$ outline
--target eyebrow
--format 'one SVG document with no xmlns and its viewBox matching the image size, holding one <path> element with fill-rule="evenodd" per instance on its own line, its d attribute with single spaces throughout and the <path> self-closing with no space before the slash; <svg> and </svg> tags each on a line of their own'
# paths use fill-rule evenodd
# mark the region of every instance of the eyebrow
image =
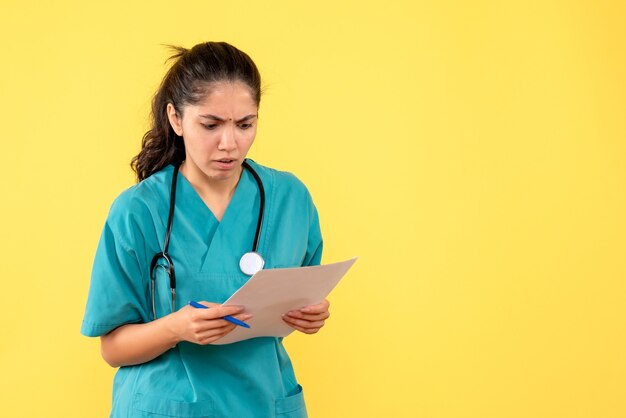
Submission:
<svg viewBox="0 0 626 418">
<path fill-rule="evenodd" d="M 203 118 L 212 119 L 220 122 L 224 122 L 226 120 L 225 119 L 215 115 L 209 114 L 205 114 L 201 115 L 198 115 Z M 255 114 L 250 114 L 236 121 L 236 123 L 244 122 L 253 119 L 257 117 L 257 115 Z"/>
</svg>

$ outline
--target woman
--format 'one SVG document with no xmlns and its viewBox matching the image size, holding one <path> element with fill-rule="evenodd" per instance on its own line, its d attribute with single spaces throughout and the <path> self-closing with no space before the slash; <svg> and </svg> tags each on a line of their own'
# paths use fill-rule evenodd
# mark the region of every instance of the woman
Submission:
<svg viewBox="0 0 626 418">
<path fill-rule="evenodd" d="M 291 174 L 270 169 L 245 158 L 255 138 L 260 100 L 260 74 L 247 54 L 226 43 L 207 42 L 188 49 L 177 47 L 173 62 L 152 102 L 153 125 L 144 137 L 141 151 L 131 162 L 140 182 L 122 193 L 112 205 L 101 236 L 94 263 L 87 306 L 81 332 L 88 336 L 100 336 L 102 357 L 113 367 L 120 367 L 114 379 L 112 417 L 307 417 L 303 396 L 281 338 L 262 337 L 224 345 L 210 345 L 234 330 L 235 325 L 222 318 L 228 315 L 245 322 L 251 319 L 243 307 L 219 306 L 251 277 L 240 270 L 240 256 L 251 251 L 254 241 L 259 241 L 256 251 L 264 256 L 265 268 L 319 265 L 323 246 L 316 209 L 305 186 Z M 284 314 L 284 322 L 307 335 L 317 332 L 329 315 L 327 301 Z M 192 299 L 212 308 L 200 310 L 187 304 Z M 255 235 L 258 222 L 262 222 L 258 239 Z"/>
</svg>

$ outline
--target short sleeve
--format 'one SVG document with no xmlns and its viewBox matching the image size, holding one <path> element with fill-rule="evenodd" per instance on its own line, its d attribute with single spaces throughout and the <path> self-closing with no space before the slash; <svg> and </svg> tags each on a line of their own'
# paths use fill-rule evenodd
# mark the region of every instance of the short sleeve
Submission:
<svg viewBox="0 0 626 418">
<path fill-rule="evenodd" d="M 82 324 L 81 333 L 87 336 L 101 336 L 124 324 L 143 322 L 147 318 L 146 311 L 146 292 L 143 283 L 139 260 L 135 250 L 124 242 L 121 231 L 115 232 L 114 223 L 109 218 L 104 226 L 97 249 L 93 265 L 90 286 L 86 308 Z"/>
<path fill-rule="evenodd" d="M 318 212 L 309 194 L 309 231 L 306 254 L 303 262 L 303 266 L 311 266 L 320 265 L 322 256 L 323 246 L 323 242 L 320 225 Z"/>
</svg>

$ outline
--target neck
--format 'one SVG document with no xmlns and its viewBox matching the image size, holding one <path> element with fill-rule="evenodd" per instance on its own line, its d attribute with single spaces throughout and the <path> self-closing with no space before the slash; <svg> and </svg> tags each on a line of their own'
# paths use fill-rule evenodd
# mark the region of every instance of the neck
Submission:
<svg viewBox="0 0 626 418">
<path fill-rule="evenodd" d="M 222 179 L 209 177 L 199 169 L 196 165 L 186 160 L 181 163 L 180 172 L 196 190 L 201 197 L 212 199 L 230 199 L 234 192 L 239 181 L 243 168 L 241 165 L 235 173 L 235 174 L 227 178 Z"/>
</svg>

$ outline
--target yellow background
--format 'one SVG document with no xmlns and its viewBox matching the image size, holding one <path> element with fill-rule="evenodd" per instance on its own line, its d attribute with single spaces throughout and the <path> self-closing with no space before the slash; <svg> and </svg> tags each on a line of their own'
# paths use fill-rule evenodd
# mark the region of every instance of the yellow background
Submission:
<svg viewBox="0 0 626 418">
<path fill-rule="evenodd" d="M 572 417 L 606 418 L 626 416 L 626 190 L 626 7 L 623 1 L 361 1 L 271 2 L 73 1 L 35 2 L 1 0 L 0 116 L 2 120 L 1 253 L 0 415 L 8 417 L 103 417 L 109 413 L 112 371 L 99 356 L 99 341 L 79 335 L 94 251 L 109 206 L 120 191 L 134 183 L 128 164 L 146 128 L 150 99 L 166 69 L 163 42 L 191 46 L 204 40 L 225 40 L 248 52 L 259 65 L 267 91 L 262 100 L 259 134 L 250 156 L 263 164 L 294 172 L 308 185 L 320 212 L 325 240 L 324 263 L 359 255 L 360 260 L 331 296 L 333 318 L 318 336 L 293 335 L 287 341 L 312 417 L 427 417 L 431 418 Z"/>
</svg>

